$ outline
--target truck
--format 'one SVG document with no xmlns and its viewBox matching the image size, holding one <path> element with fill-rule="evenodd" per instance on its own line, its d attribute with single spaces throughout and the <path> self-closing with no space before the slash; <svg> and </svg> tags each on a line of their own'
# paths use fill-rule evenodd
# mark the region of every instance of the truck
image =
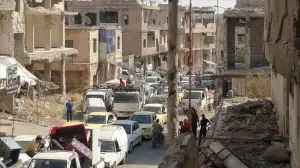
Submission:
<svg viewBox="0 0 300 168">
<path fill-rule="evenodd" d="M 27 162 L 28 168 L 39 167 L 52 167 L 77 168 L 105 168 L 105 163 L 103 159 L 101 159 L 100 152 L 101 145 L 101 141 L 99 141 L 100 135 L 100 129 L 96 128 L 86 130 L 84 124 L 78 124 L 78 125 L 55 127 L 51 128 L 50 134 L 52 150 L 40 152 L 34 156 L 31 160 Z"/>
<path fill-rule="evenodd" d="M 118 118 L 130 118 L 130 117 L 134 112 L 139 111 L 142 109 L 145 102 L 146 96 L 145 98 L 144 89 L 142 88 L 137 87 L 133 87 L 131 88 L 124 88 L 122 89 L 118 88 L 115 90 L 114 105 L 113 111 Z"/>
</svg>

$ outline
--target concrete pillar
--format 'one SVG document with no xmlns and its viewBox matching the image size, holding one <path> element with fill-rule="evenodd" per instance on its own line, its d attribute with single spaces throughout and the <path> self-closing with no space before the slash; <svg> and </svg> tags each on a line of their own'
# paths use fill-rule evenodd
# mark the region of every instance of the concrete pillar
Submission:
<svg viewBox="0 0 300 168">
<path fill-rule="evenodd" d="M 65 16 L 63 15 L 61 15 L 61 21 L 60 25 L 61 23 L 60 32 L 60 44 L 61 42 L 60 46 L 64 48 L 65 46 Z"/>
<path fill-rule="evenodd" d="M 45 23 L 44 24 L 44 30 L 45 46 L 45 50 L 51 50 L 51 24 L 52 20 L 50 19 L 52 19 L 51 15 L 45 15 L 44 18 Z"/>
<path fill-rule="evenodd" d="M 100 15 L 99 11 L 97 11 L 96 16 L 96 25 L 99 26 L 100 24 Z"/>
<path fill-rule="evenodd" d="M 46 9 L 50 9 L 51 7 L 51 0 L 44 0 L 44 6 Z"/>
<path fill-rule="evenodd" d="M 295 123 L 295 130 L 296 142 L 293 143 L 297 143 L 295 145 L 296 150 L 295 153 L 296 158 L 294 159 L 296 162 L 296 168 L 300 168 L 300 136 L 300 113 L 299 115 L 300 107 L 300 103 L 299 105 L 300 99 L 300 85 L 298 84 L 294 84 L 294 105 Z"/>
<path fill-rule="evenodd" d="M 27 15 L 26 18 L 26 24 L 25 28 L 26 34 L 25 32 L 26 38 L 25 38 L 26 40 L 26 46 L 27 52 L 34 52 L 34 24 L 33 17 L 31 15 Z"/>
<path fill-rule="evenodd" d="M 61 59 L 61 70 L 60 75 L 61 73 L 60 77 L 61 75 L 61 87 L 60 85 L 61 89 L 61 93 L 64 97 L 66 94 L 66 83 L 65 68 L 65 56 L 63 55 Z"/>
<path fill-rule="evenodd" d="M 247 68 L 251 68 L 251 40 L 251 19 L 248 15 L 245 19 L 245 56 L 244 54 L 245 60 L 245 67 Z"/>
<path fill-rule="evenodd" d="M 44 66 L 44 80 L 47 81 L 51 81 L 51 63 L 45 63 Z"/>
</svg>

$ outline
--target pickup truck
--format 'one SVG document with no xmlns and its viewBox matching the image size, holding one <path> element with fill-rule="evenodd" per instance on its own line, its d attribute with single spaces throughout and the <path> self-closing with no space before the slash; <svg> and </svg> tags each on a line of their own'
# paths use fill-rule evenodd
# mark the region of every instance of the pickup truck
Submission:
<svg viewBox="0 0 300 168">
<path fill-rule="evenodd" d="M 46 167 L 69 168 L 90 168 L 90 164 L 87 162 L 81 163 L 78 154 L 74 151 L 66 151 L 62 150 L 60 151 L 50 151 L 40 152 L 33 157 L 30 162 L 28 166 L 28 168 L 42 167 Z M 105 162 L 100 160 L 98 164 L 94 164 L 93 168 L 104 168 L 105 166 Z"/>
</svg>

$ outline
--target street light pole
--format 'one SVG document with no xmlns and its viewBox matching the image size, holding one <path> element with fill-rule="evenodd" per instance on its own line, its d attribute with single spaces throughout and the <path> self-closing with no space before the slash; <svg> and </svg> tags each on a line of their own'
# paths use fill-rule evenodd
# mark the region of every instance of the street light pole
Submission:
<svg viewBox="0 0 300 168">
<path fill-rule="evenodd" d="M 189 60 L 188 58 L 189 62 L 189 114 L 187 115 L 190 115 L 191 109 L 191 89 L 192 83 L 191 79 L 192 71 L 192 61 L 193 57 L 192 59 L 193 54 L 192 56 L 193 42 L 192 21 L 192 1 L 190 0 L 189 18 L 189 42 L 190 44 L 189 49 L 190 51 L 189 56 Z"/>
</svg>

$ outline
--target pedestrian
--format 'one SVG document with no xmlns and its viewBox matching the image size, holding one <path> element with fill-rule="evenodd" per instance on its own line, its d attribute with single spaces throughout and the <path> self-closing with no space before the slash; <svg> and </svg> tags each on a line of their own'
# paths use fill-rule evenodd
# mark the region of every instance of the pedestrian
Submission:
<svg viewBox="0 0 300 168">
<path fill-rule="evenodd" d="M 184 128 L 183 121 L 181 121 L 179 122 L 180 130 L 179 128 L 179 133 L 184 133 Z"/>
<path fill-rule="evenodd" d="M 201 141 L 201 139 L 206 137 L 207 129 L 207 125 L 208 127 L 211 123 L 205 116 L 203 113 L 201 116 L 202 118 L 200 122 L 200 125 L 201 129 L 200 127 L 199 138 L 198 144 L 200 147 Z"/>
<path fill-rule="evenodd" d="M 26 147 L 26 151 L 25 151 L 28 156 L 32 158 L 39 150 L 39 146 L 43 139 L 39 134 L 34 140 L 30 142 L 28 146 Z"/>
<path fill-rule="evenodd" d="M 191 117 L 192 132 L 194 135 L 196 139 L 197 133 L 197 129 L 199 123 L 200 125 L 199 120 L 199 119 L 196 109 L 193 107 L 192 106 Z"/>
<path fill-rule="evenodd" d="M 126 83 L 121 79 L 123 78 L 120 78 L 120 88 L 125 88 L 126 87 Z"/>
<path fill-rule="evenodd" d="M 73 106 L 73 103 L 70 98 L 66 104 L 67 118 L 67 122 L 72 121 Z"/>
<path fill-rule="evenodd" d="M 192 132 L 191 131 L 191 125 L 186 118 L 185 120 L 184 118 L 184 123 L 183 127 L 184 129 L 184 133 Z"/>
</svg>

